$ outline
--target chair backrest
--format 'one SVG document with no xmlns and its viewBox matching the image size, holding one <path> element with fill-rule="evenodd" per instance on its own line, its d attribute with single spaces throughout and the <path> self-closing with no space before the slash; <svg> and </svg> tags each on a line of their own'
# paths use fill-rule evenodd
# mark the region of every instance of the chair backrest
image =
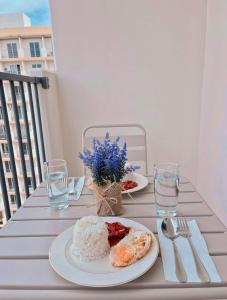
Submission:
<svg viewBox="0 0 227 300">
<path fill-rule="evenodd" d="M 147 156 L 147 151 L 146 132 L 143 126 L 136 124 L 117 124 L 113 125 L 99 125 L 87 127 L 83 132 L 82 141 L 82 146 L 84 150 L 84 148 L 91 149 L 92 141 L 94 137 L 103 142 L 106 132 L 109 132 L 111 139 L 112 140 L 116 139 L 119 135 L 120 139 L 119 145 L 122 146 L 126 141 L 127 145 L 127 155 L 129 163 L 132 164 L 137 165 L 141 167 L 137 172 L 148 176 Z M 84 167 L 84 175 L 86 171 Z"/>
</svg>

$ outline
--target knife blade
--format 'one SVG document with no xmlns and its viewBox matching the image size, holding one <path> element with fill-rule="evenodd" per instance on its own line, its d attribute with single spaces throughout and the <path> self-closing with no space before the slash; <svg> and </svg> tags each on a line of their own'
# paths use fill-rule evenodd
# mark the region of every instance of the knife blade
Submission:
<svg viewBox="0 0 227 300">
<path fill-rule="evenodd" d="M 84 186 L 85 180 L 85 176 L 81 176 L 83 177 L 75 178 L 74 185 L 74 189 L 72 197 L 73 195 L 73 200 L 79 200 L 81 194 Z"/>
</svg>

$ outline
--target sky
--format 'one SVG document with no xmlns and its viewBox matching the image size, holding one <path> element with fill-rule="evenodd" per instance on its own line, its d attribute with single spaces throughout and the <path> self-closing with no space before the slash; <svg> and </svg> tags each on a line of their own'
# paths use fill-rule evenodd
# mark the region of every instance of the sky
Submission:
<svg viewBox="0 0 227 300">
<path fill-rule="evenodd" d="M 49 13 L 48 0 L 0 0 L 0 14 L 7 13 L 24 13 L 28 15 L 31 19 L 32 25 L 36 26 L 41 25 L 50 25 L 50 18 Z"/>
</svg>

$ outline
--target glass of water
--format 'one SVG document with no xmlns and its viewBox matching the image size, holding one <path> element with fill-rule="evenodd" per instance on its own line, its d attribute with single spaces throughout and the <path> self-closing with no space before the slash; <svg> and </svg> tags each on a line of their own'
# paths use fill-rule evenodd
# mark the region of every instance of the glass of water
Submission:
<svg viewBox="0 0 227 300">
<path fill-rule="evenodd" d="M 59 159 L 54 159 L 44 163 L 44 175 L 47 186 L 48 195 L 50 200 L 50 206 L 57 209 L 63 209 L 68 207 L 69 205 L 68 183 L 68 178 L 67 165 L 65 160 Z"/>
<path fill-rule="evenodd" d="M 157 215 L 161 217 L 165 217 L 170 216 L 168 217 L 176 216 L 177 212 L 178 197 L 179 189 L 179 165 L 175 163 L 163 163 L 155 165 L 154 182 L 154 187 L 156 207 Z"/>
</svg>

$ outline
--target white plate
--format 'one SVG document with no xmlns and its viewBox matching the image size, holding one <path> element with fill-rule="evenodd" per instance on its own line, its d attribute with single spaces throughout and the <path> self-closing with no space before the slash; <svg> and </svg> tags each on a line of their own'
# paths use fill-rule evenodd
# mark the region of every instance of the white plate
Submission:
<svg viewBox="0 0 227 300">
<path fill-rule="evenodd" d="M 71 255 L 70 247 L 72 239 L 73 226 L 69 228 L 59 235 L 53 242 L 49 251 L 49 260 L 52 267 L 60 276 L 67 280 L 80 285 L 94 287 L 104 287 L 115 286 L 123 284 L 133 280 L 139 277 L 149 270 L 155 262 L 157 258 L 159 250 L 158 243 L 153 233 L 143 225 L 129 219 L 114 217 L 103 217 L 104 221 L 109 222 L 120 222 L 124 225 L 136 229 L 148 232 L 152 235 L 153 241 L 152 247 L 145 257 L 133 264 L 129 266 L 121 268 L 116 268 L 111 265 L 109 261 L 109 255 L 99 260 L 88 262 L 82 262 L 78 258 Z"/>
<path fill-rule="evenodd" d="M 122 194 L 132 193 L 143 189 L 149 184 L 147 177 L 146 177 L 142 175 L 137 173 L 132 173 L 134 174 L 130 174 L 130 176 L 125 175 L 127 176 L 123 179 L 123 181 L 129 179 L 127 180 L 132 180 L 136 182 L 138 185 L 134 188 L 124 191 L 122 191 Z M 93 190 L 92 184 L 92 180 L 90 177 L 89 182 L 89 184 L 87 184 L 87 188 L 90 188 L 88 189 Z"/>
<path fill-rule="evenodd" d="M 133 175 L 131 176 L 133 176 L 131 180 L 135 181 L 138 185 L 134 188 L 124 191 L 122 191 L 122 194 L 131 193 L 144 189 L 149 183 L 147 177 L 146 177 L 142 175 L 137 173 L 133 173 Z"/>
</svg>

